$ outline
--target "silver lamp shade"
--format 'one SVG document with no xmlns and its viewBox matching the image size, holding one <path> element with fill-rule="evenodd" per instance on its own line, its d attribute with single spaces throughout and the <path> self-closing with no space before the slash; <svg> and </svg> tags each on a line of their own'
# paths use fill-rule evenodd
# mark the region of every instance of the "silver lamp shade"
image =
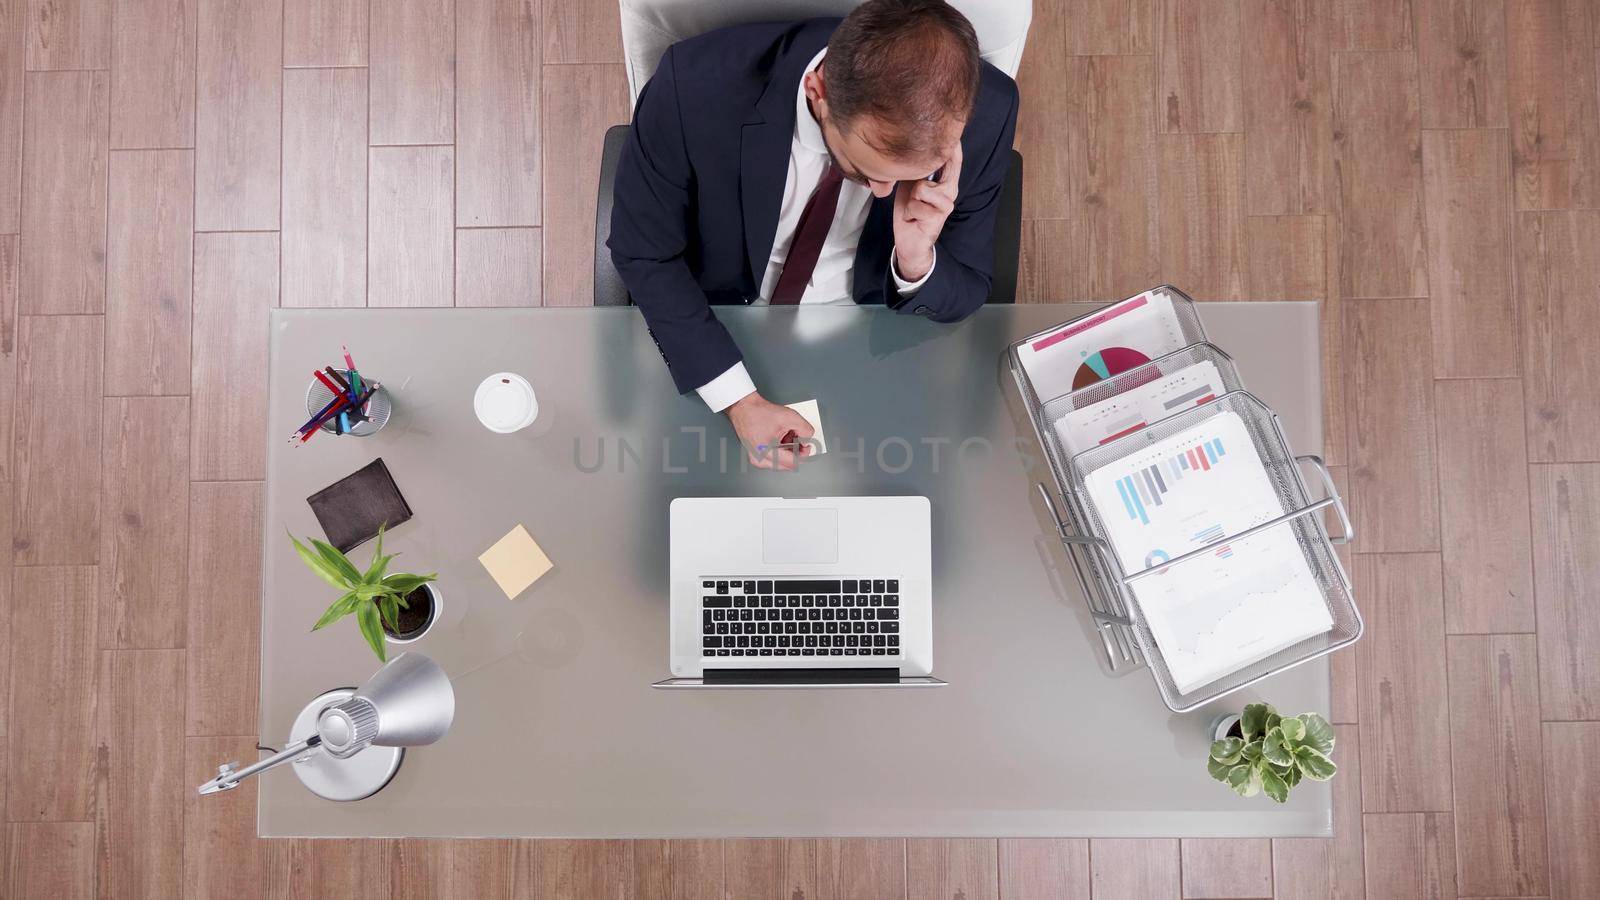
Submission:
<svg viewBox="0 0 1600 900">
<path fill-rule="evenodd" d="M 441 667 L 429 658 L 413 653 L 403 653 L 385 665 L 348 699 L 325 708 L 317 719 L 317 731 L 327 752 L 338 758 L 348 757 L 369 746 L 405 747 L 431 744 L 443 737 L 453 722 L 454 698 L 452 685 Z"/>
</svg>

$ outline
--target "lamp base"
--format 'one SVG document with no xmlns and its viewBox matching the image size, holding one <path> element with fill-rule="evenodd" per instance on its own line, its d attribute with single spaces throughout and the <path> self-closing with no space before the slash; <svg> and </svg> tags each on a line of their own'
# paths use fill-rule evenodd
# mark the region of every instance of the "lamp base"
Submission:
<svg viewBox="0 0 1600 900">
<path fill-rule="evenodd" d="M 352 801 L 364 799 L 378 792 L 392 780 L 404 758 L 404 748 L 370 746 L 345 759 L 336 758 L 324 751 L 313 749 L 295 760 L 291 767 L 305 787 L 317 796 L 336 801 Z M 356 691 L 352 688 L 340 688 L 320 695 L 303 708 L 294 721 L 289 738 L 290 744 L 315 735 L 317 718 L 326 707 L 350 698 Z"/>
</svg>

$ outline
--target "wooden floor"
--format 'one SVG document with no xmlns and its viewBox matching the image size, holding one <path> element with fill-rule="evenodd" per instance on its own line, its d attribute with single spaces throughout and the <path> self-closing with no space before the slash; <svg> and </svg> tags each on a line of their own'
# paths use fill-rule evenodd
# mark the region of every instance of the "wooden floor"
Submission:
<svg viewBox="0 0 1600 900">
<path fill-rule="evenodd" d="M 1369 630 L 1356 649 L 1336 655 L 1333 719 L 1340 727 L 1335 840 L 900 840 L 559 842 L 257 841 L 254 785 L 200 802 L 192 792 L 219 761 L 255 759 L 266 310 L 272 306 L 581 305 L 589 303 L 593 199 L 601 132 L 629 112 L 614 0 L 282 0 L 0 0 L 0 585 L 0 760 L 0 893 L 7 897 L 518 896 L 602 898 L 767 898 L 1600 897 L 1600 234 L 1600 8 L 1590 0 L 1038 0 L 1023 70 L 1019 145 L 1027 160 L 1023 283 L 1028 300 L 1110 300 L 1167 280 L 1204 299 L 1316 298 L 1324 301 L 1327 455 L 1345 483 L 1360 533 L 1351 565 Z"/>
</svg>

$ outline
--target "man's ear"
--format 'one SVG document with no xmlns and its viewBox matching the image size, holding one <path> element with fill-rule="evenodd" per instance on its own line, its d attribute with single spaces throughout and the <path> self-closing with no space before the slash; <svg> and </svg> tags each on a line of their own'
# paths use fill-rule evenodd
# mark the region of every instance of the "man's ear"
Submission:
<svg viewBox="0 0 1600 900">
<path fill-rule="evenodd" d="M 817 69 L 807 72 L 803 79 L 803 89 L 808 100 L 813 104 L 826 103 L 827 97 L 824 70 L 820 65 Z M 821 114 L 820 108 L 817 113 Z"/>
</svg>

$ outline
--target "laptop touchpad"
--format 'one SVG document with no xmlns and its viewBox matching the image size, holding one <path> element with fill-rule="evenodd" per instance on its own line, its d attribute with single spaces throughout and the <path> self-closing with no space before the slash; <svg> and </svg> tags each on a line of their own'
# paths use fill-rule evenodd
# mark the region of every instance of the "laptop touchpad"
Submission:
<svg viewBox="0 0 1600 900">
<path fill-rule="evenodd" d="M 774 508 L 763 510 L 763 561 L 771 565 L 804 564 L 833 564 L 838 562 L 838 531 L 837 510 L 833 508 Z"/>
</svg>

